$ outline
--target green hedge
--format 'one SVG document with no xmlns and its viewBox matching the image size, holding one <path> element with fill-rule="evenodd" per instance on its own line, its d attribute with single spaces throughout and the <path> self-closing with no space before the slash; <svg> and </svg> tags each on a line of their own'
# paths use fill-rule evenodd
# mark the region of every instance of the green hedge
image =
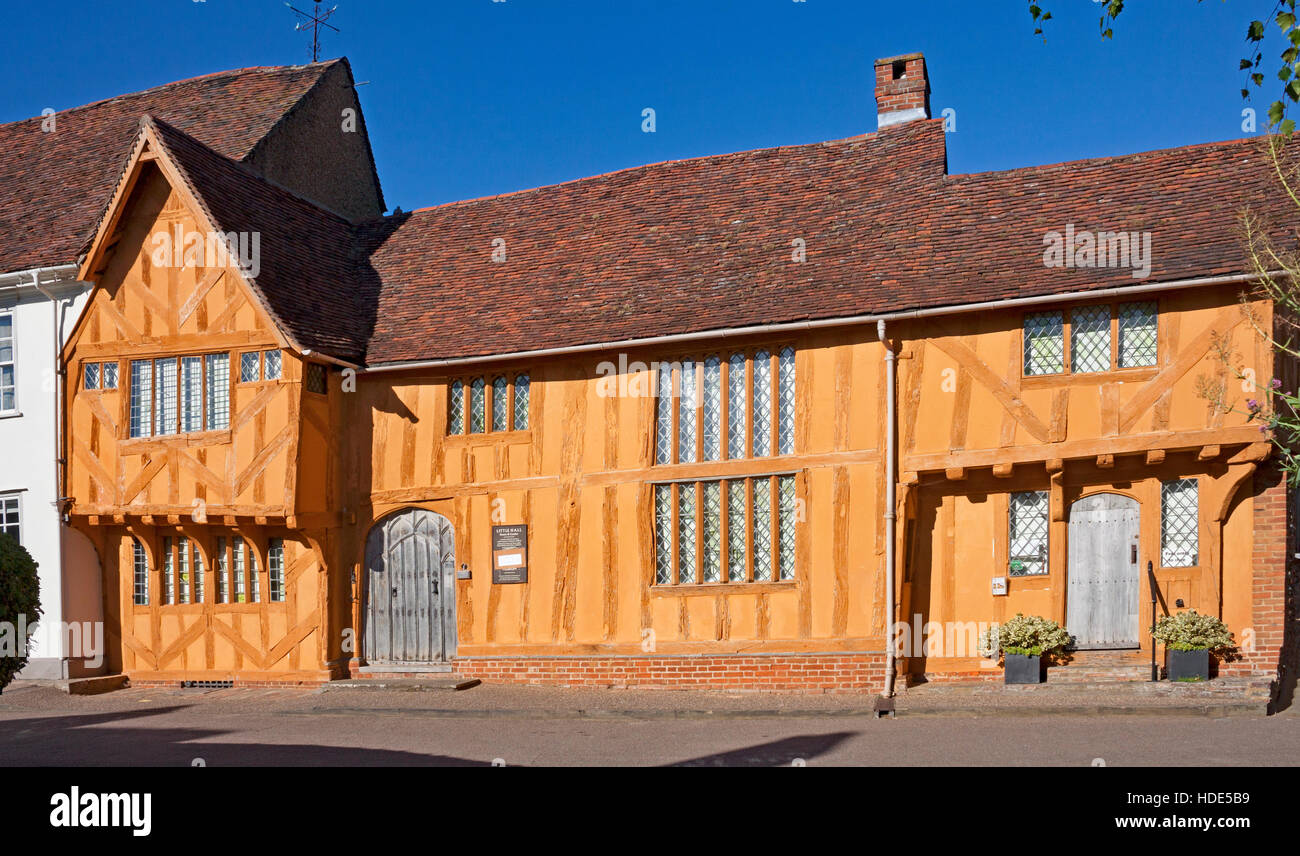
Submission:
<svg viewBox="0 0 1300 856">
<path fill-rule="evenodd" d="M 29 553 L 11 536 L 0 532 L 0 692 L 26 664 L 26 639 L 17 639 L 20 616 L 25 616 L 25 631 L 29 634 L 41 615 L 38 572 L 38 566 Z M 20 641 L 22 656 L 18 656 Z"/>
</svg>

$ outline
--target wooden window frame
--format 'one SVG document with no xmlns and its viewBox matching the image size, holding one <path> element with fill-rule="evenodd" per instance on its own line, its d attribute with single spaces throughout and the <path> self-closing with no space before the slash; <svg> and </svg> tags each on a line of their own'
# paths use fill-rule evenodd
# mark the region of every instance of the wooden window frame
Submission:
<svg viewBox="0 0 1300 856">
<path fill-rule="evenodd" d="M 1165 307 L 1163 299 L 1152 295 L 1150 298 L 1095 300 L 1072 303 L 1059 309 L 1034 308 L 1021 313 L 1019 330 L 1020 366 L 1022 383 L 1029 387 L 1044 385 L 1057 385 L 1064 381 L 1075 383 L 1088 383 L 1105 382 L 1111 379 L 1138 380 L 1155 375 L 1159 369 L 1161 332 L 1164 324 Z M 1119 367 L 1119 330 L 1120 306 L 1131 303 L 1154 303 L 1156 307 L 1156 325 L 1157 347 L 1156 362 L 1151 366 Z M 1072 370 L 1073 354 L 1073 339 L 1072 316 L 1076 310 L 1105 305 L 1109 311 L 1109 331 L 1110 367 L 1104 371 L 1076 372 Z M 1063 352 L 1063 371 L 1049 374 L 1027 374 L 1024 353 L 1025 316 L 1034 314 L 1060 311 L 1062 318 Z"/>
<path fill-rule="evenodd" d="M 526 438 L 535 420 L 533 410 L 536 384 L 529 369 L 522 367 L 507 367 L 489 372 L 447 377 L 443 382 L 447 397 L 446 420 L 443 433 L 448 440 L 473 441 L 520 439 Z M 484 431 L 471 433 L 472 415 L 472 383 L 481 378 L 484 383 Z M 528 416 L 526 428 L 517 428 L 516 401 L 516 382 L 521 376 L 529 379 Z M 495 407 L 494 382 L 498 377 L 506 380 L 505 398 L 506 416 L 505 429 L 493 429 Z M 461 382 L 461 396 L 462 430 L 458 433 L 450 433 L 450 416 L 452 409 L 452 386 L 457 381 Z"/>
<path fill-rule="evenodd" d="M 229 368 L 238 361 L 237 352 L 211 351 L 199 353 L 144 355 L 126 359 L 126 383 L 122 382 L 123 372 L 119 364 L 117 386 L 114 391 L 122 391 L 122 418 L 118 439 L 125 444 L 164 444 L 182 438 L 190 439 L 202 436 L 224 439 L 228 437 L 234 413 L 235 389 L 238 375 Z M 162 434 L 157 432 L 159 395 L 157 364 L 159 360 L 176 362 L 176 406 L 175 429 L 172 433 Z M 214 429 L 208 425 L 210 400 L 209 389 L 209 357 L 227 355 L 227 426 Z M 131 410 L 133 402 L 133 384 L 137 363 L 150 363 L 149 407 L 148 424 L 150 434 L 131 436 Z M 200 430 L 183 431 L 183 361 L 191 358 L 199 359 L 199 408 Z M 83 390 L 87 393 L 103 393 L 103 389 Z"/>
<path fill-rule="evenodd" d="M 793 451 L 780 453 L 780 353 L 787 348 L 793 351 L 797 362 L 800 349 L 795 342 L 784 341 L 773 344 L 758 344 L 750 346 L 707 349 L 697 354 L 679 355 L 668 361 L 661 361 L 655 366 L 671 366 L 672 390 L 671 423 L 670 427 L 671 453 L 669 463 L 658 463 L 653 448 L 651 457 L 656 467 L 709 465 L 729 461 L 763 461 L 774 458 L 790 457 L 798 454 L 797 431 Z M 770 393 L 768 403 L 769 454 L 760 456 L 753 455 L 754 421 L 752 414 L 754 398 L 755 356 L 760 351 L 768 351 Z M 705 361 L 715 356 L 720 360 L 719 378 L 721 402 L 719 420 L 718 457 L 714 460 L 704 460 L 705 406 Z M 731 455 L 731 404 L 730 399 L 731 357 L 737 354 L 744 355 L 746 417 L 744 455 L 736 458 Z M 693 410 L 695 422 L 695 453 L 693 461 L 681 461 L 680 432 L 683 363 L 691 362 L 695 378 L 695 386 L 700 402 Z M 652 396 L 651 403 L 653 420 L 652 437 L 659 438 L 660 421 L 656 398 Z M 798 376 L 796 371 L 795 388 L 796 402 L 798 395 Z"/>
<path fill-rule="evenodd" d="M 786 477 L 795 478 L 795 500 L 797 504 L 805 490 L 802 470 L 781 470 L 764 472 L 751 475 L 696 479 L 660 480 L 649 483 L 652 496 L 658 487 L 670 486 L 670 566 L 667 583 L 658 583 L 658 566 L 651 576 L 653 593 L 674 595 L 715 592 L 721 588 L 746 591 L 787 589 L 799 584 L 801 567 L 797 532 L 807 521 L 795 520 L 796 534 L 793 577 L 781 580 L 780 561 L 780 514 L 779 479 Z M 719 574 L 717 582 L 705 582 L 704 484 L 719 483 L 720 523 Z M 742 483 L 745 496 L 746 544 L 745 579 L 737 580 L 730 579 L 730 493 L 734 482 Z M 699 579 L 683 581 L 679 564 L 680 528 L 680 493 L 683 489 L 695 491 L 695 553 L 699 570 Z M 757 490 L 768 490 L 769 501 L 768 512 L 769 552 L 771 579 L 755 580 L 754 533 L 760 522 L 755 520 L 754 499 Z M 658 557 L 658 544 L 652 544 L 652 556 Z M 658 528 L 652 524 L 652 531 L 658 538 Z"/>
</svg>

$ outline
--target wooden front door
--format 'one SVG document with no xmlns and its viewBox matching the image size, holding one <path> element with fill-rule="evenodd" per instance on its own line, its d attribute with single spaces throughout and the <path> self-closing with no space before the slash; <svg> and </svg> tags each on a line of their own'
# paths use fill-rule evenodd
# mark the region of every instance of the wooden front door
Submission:
<svg viewBox="0 0 1300 856">
<path fill-rule="evenodd" d="M 450 521 L 438 514 L 422 509 L 408 509 L 385 518 L 372 529 L 368 537 L 366 554 L 367 578 L 364 642 L 364 655 L 369 663 L 426 663 L 447 661 L 456 651 L 454 531 Z"/>
<path fill-rule="evenodd" d="M 1139 554 L 1140 510 L 1136 499 L 1116 494 L 1102 493 L 1082 498 L 1072 504 L 1068 522 L 1067 609 L 1066 628 L 1074 638 L 1076 647 L 1083 649 L 1112 649 L 1137 648 L 1139 635 Z"/>
</svg>

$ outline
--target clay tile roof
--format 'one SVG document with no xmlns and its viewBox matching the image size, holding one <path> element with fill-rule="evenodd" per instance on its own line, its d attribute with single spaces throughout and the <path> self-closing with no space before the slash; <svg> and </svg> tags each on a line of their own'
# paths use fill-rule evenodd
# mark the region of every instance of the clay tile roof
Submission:
<svg viewBox="0 0 1300 856">
<path fill-rule="evenodd" d="M 1236 217 L 1247 206 L 1285 222 L 1274 178 L 1257 139 L 995 173 L 949 176 L 941 121 L 919 121 L 859 138 L 652 165 L 540 189 L 436 207 L 385 219 L 364 229 L 364 253 L 381 285 L 367 360 L 370 365 L 417 360 L 459 358 L 784 322 L 858 315 L 1246 272 Z M 1071 224 L 1078 230 L 1152 232 L 1151 275 L 1139 281 L 1130 269 L 1066 269 L 1045 267 L 1043 236 Z M 491 261 L 495 238 L 505 239 L 506 262 Z M 806 262 L 793 263 L 794 240 L 806 242 Z"/>
<path fill-rule="evenodd" d="M 226 233 L 257 233 L 260 250 L 251 284 L 277 323 L 302 347 L 351 362 L 361 361 L 374 298 L 362 289 L 365 280 L 355 262 L 356 233 L 350 222 L 260 178 L 248 167 L 219 154 L 196 139 L 154 117 L 145 116 L 140 125 L 153 130 L 161 146 L 217 230 Z"/>
<path fill-rule="evenodd" d="M 141 115 L 149 113 L 197 137 L 219 154 L 235 160 L 242 160 L 338 60 L 302 66 L 253 68 L 216 73 L 55 113 L 54 132 L 44 132 L 41 117 L 0 125 L 0 272 L 74 262 L 119 177 L 123 156 L 136 136 Z"/>
</svg>

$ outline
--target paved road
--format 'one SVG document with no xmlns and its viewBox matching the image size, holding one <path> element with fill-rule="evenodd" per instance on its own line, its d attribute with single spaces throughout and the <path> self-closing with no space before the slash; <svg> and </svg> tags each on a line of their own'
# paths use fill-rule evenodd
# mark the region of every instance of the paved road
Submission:
<svg viewBox="0 0 1300 856">
<path fill-rule="evenodd" d="M 0 695 L 0 765 L 190 765 L 200 758 L 207 766 L 260 765 L 447 765 L 503 763 L 507 765 L 977 765 L 992 764 L 1086 766 L 1101 758 L 1107 766 L 1152 765 L 1300 765 L 1300 716 L 1255 717 L 1083 716 L 959 716 L 876 720 L 860 714 L 860 701 L 794 697 L 709 697 L 707 706 L 684 694 L 651 694 L 648 701 L 618 693 L 593 696 L 610 703 L 579 708 L 552 701 L 575 696 L 515 689 L 456 694 L 239 690 L 202 693 L 134 689 L 91 698 L 68 697 L 49 688 L 27 687 Z"/>
</svg>

